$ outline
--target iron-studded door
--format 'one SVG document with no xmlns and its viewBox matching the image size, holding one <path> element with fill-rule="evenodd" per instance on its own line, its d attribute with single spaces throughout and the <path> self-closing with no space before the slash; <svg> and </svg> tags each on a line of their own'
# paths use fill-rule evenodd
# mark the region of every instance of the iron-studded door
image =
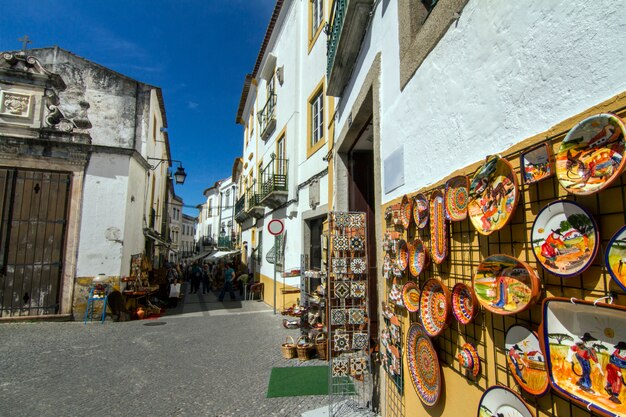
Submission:
<svg viewBox="0 0 626 417">
<path fill-rule="evenodd" d="M 1 216 L 0 233 L 0 317 L 44 315 L 58 313 L 59 306 L 63 253 L 67 219 L 67 208 L 69 196 L 70 173 L 9 169 L 0 169 L 0 212 Z"/>
</svg>

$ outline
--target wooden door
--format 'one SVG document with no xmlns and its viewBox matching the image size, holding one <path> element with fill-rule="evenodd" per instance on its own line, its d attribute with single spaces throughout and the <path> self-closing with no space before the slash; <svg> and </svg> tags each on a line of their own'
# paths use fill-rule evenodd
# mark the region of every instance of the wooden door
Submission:
<svg viewBox="0 0 626 417">
<path fill-rule="evenodd" d="M 44 315 L 58 313 L 60 305 L 61 284 L 70 182 L 70 173 L 65 173 L 28 170 L 0 169 L 0 219 L 0 317 Z"/>
</svg>

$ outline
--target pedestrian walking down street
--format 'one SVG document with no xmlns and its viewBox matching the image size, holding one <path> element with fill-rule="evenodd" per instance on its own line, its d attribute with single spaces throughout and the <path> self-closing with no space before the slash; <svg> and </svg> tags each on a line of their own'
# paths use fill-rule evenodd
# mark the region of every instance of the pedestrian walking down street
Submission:
<svg viewBox="0 0 626 417">
<path fill-rule="evenodd" d="M 203 271 L 197 262 L 195 262 L 192 267 L 191 272 L 191 289 L 190 293 L 197 293 L 199 289 L 202 278 Z"/>
<path fill-rule="evenodd" d="M 205 294 L 209 292 L 210 292 L 209 277 L 209 268 L 207 264 L 203 264 L 202 283 L 202 293 Z"/>
<path fill-rule="evenodd" d="M 224 299 L 225 294 L 228 290 L 231 300 L 236 300 L 236 298 L 233 287 L 233 283 L 235 272 L 230 264 L 226 264 L 224 272 L 224 284 L 221 292 L 218 298 L 221 303 Z"/>
</svg>

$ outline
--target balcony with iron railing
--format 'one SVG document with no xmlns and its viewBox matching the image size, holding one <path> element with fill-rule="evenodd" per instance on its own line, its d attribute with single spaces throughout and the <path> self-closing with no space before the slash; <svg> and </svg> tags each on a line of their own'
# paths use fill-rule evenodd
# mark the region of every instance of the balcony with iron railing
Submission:
<svg viewBox="0 0 626 417">
<path fill-rule="evenodd" d="M 247 212 L 249 215 L 257 219 L 263 217 L 265 211 L 265 207 L 261 203 L 261 195 L 256 184 L 254 184 L 246 190 Z"/>
<path fill-rule="evenodd" d="M 362 41 L 367 29 L 370 13 L 376 0 L 334 0 L 329 21 L 330 25 L 327 30 L 327 95 L 340 97 L 349 80 L 360 50 Z"/>
<path fill-rule="evenodd" d="M 245 193 L 235 202 L 235 212 L 234 217 L 236 222 L 240 224 L 251 218 L 250 214 L 246 210 L 246 197 Z"/>
<path fill-rule="evenodd" d="M 260 131 L 261 138 L 265 140 L 269 137 L 274 130 L 276 126 L 276 104 L 277 98 L 275 93 L 269 93 L 267 101 L 262 110 L 258 112 L 258 119 Z"/>
<path fill-rule="evenodd" d="M 219 237 L 218 240 L 218 246 L 217 244 L 218 249 L 223 250 L 232 250 L 234 247 L 234 240 L 228 237 Z"/>
<path fill-rule="evenodd" d="M 273 209 L 278 207 L 286 202 L 288 198 L 288 159 L 276 158 L 276 154 L 272 154 L 272 160 L 261 170 L 261 204 Z"/>
</svg>

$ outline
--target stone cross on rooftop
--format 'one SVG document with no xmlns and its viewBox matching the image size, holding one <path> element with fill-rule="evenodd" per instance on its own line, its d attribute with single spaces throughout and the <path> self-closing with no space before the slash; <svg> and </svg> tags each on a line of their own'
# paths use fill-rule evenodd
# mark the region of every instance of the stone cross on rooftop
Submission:
<svg viewBox="0 0 626 417">
<path fill-rule="evenodd" d="M 18 39 L 18 41 L 22 43 L 22 51 L 26 51 L 27 48 L 29 43 L 33 43 L 32 42 L 28 36 L 29 35 L 24 35 L 23 37 Z"/>
</svg>

